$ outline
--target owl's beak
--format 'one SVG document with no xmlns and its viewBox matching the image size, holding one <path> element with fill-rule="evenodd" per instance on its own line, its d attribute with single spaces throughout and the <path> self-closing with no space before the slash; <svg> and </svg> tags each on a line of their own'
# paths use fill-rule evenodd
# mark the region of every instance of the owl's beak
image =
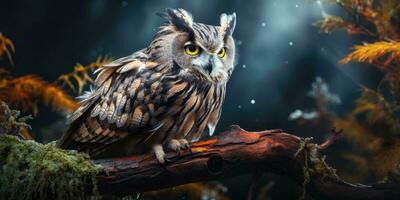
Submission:
<svg viewBox="0 0 400 200">
<path fill-rule="evenodd" d="M 211 75 L 215 67 L 215 59 L 213 55 L 203 55 L 195 61 L 197 62 L 194 66 L 200 70 L 203 74 Z"/>
<path fill-rule="evenodd" d="M 213 68 L 214 64 L 214 60 L 212 56 L 210 56 L 209 60 L 207 64 L 207 65 L 204 66 L 204 70 L 210 75 L 211 75 Z"/>
<path fill-rule="evenodd" d="M 212 64 L 208 63 L 210 64 L 207 64 L 204 68 L 205 71 L 210 75 L 212 71 L 213 67 Z"/>
</svg>

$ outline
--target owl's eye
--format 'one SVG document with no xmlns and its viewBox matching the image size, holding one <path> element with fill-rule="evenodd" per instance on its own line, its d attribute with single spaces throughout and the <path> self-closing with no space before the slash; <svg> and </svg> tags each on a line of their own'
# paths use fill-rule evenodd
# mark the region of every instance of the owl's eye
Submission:
<svg viewBox="0 0 400 200">
<path fill-rule="evenodd" d="M 200 49 L 199 46 L 193 45 L 194 44 L 190 44 L 188 45 L 187 45 L 183 48 L 185 48 L 185 52 L 190 56 L 195 56 L 199 54 L 200 53 Z"/>
<path fill-rule="evenodd" d="M 222 47 L 220 51 L 219 51 L 217 55 L 221 58 L 223 58 L 225 55 L 225 49 L 223 46 L 223 49 Z"/>
</svg>

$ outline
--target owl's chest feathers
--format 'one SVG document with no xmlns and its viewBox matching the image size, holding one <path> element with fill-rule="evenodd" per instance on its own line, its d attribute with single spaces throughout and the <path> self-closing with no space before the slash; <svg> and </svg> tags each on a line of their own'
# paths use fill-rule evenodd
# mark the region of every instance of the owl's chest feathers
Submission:
<svg viewBox="0 0 400 200">
<path fill-rule="evenodd" d="M 171 96 L 166 103 L 167 106 L 165 112 L 159 116 L 157 121 L 163 125 L 157 132 L 164 135 L 166 140 L 176 138 L 185 138 L 189 140 L 197 140 L 207 129 L 209 134 L 212 134 L 219 117 L 225 93 L 225 84 L 221 85 L 219 84 L 207 83 L 186 79 L 180 79 L 180 80 L 171 85 L 168 90 L 172 94 L 166 96 Z"/>
</svg>

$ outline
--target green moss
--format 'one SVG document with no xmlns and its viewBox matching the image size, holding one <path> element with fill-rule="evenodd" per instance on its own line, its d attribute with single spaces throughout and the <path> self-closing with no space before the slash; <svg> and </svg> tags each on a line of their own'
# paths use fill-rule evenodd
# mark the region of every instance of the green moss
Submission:
<svg viewBox="0 0 400 200">
<path fill-rule="evenodd" d="M 301 153 L 304 157 L 303 174 L 302 193 L 299 199 L 305 199 L 306 195 L 306 189 L 307 185 L 310 181 L 311 177 L 317 178 L 323 181 L 324 179 L 329 178 L 334 179 L 338 179 L 335 169 L 327 165 L 325 161 L 325 156 L 321 156 L 319 152 L 319 148 L 317 144 L 311 144 L 312 138 L 304 138 L 301 142 L 298 150 L 293 157 L 298 157 Z"/>
<path fill-rule="evenodd" d="M 87 155 L 73 151 L 67 151 L 55 147 L 55 142 L 43 145 L 32 141 L 23 141 L 14 136 L 6 135 L 0 136 L 0 163 L 1 167 L 0 178 L 0 199 L 84 199 L 89 197 L 87 196 L 97 197 L 98 192 L 97 190 L 95 176 L 102 169 L 98 166 L 93 164 Z M 88 191 L 87 188 L 93 189 Z"/>
</svg>

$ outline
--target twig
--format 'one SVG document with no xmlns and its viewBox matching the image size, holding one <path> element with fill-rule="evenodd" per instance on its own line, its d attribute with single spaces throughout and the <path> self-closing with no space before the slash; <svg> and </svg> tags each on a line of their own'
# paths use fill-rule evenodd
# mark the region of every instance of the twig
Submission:
<svg viewBox="0 0 400 200">
<path fill-rule="evenodd" d="M 319 145 L 319 149 L 323 150 L 329 147 L 335 142 L 337 138 L 343 131 L 342 129 L 338 130 L 336 130 L 336 127 L 333 127 L 331 130 L 329 137 L 321 144 Z"/>
</svg>

